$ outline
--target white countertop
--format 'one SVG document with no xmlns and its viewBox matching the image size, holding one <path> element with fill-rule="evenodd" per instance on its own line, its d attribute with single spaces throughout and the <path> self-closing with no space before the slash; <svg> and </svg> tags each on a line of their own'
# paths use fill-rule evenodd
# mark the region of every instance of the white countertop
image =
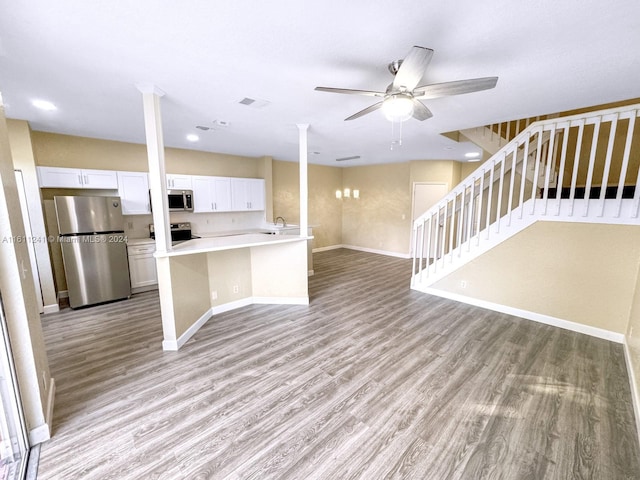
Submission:
<svg viewBox="0 0 640 480">
<path fill-rule="evenodd" d="M 303 237 L 296 235 L 277 235 L 261 233 L 245 233 L 245 234 L 205 237 L 186 241 L 176 245 L 166 252 L 156 252 L 153 256 L 160 257 L 166 257 L 210 252 L 267 245 L 297 242 L 298 241 L 306 241 L 314 237 Z"/>
<path fill-rule="evenodd" d="M 147 237 L 141 238 L 132 238 L 128 237 L 127 240 L 127 245 L 135 246 L 140 245 L 148 245 L 155 244 L 155 240 L 151 238 Z"/>
</svg>

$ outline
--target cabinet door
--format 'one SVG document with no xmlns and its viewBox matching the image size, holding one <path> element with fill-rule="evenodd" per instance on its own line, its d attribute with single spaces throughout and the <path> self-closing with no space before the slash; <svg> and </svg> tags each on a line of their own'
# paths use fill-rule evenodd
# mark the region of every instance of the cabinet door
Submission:
<svg viewBox="0 0 640 480">
<path fill-rule="evenodd" d="M 248 179 L 248 186 L 247 184 L 248 196 L 249 210 L 256 211 L 265 210 L 265 181 L 262 179 Z"/>
<path fill-rule="evenodd" d="M 230 184 L 231 188 L 232 210 L 235 211 L 245 211 L 249 210 L 248 193 L 248 184 L 247 179 L 241 178 L 231 178 Z"/>
<path fill-rule="evenodd" d="M 213 177 L 211 181 L 213 193 L 213 201 L 214 211 L 219 212 L 231 211 L 232 207 L 231 192 L 231 179 L 223 177 Z"/>
<path fill-rule="evenodd" d="M 82 188 L 82 174 L 80 169 L 53 167 L 37 167 L 39 186 L 42 188 Z"/>
<path fill-rule="evenodd" d="M 117 174 L 119 196 L 121 197 L 122 209 L 123 215 L 134 215 L 147 214 L 151 213 L 148 180 L 148 174 L 145 172 L 126 172 L 118 171 Z"/>
<path fill-rule="evenodd" d="M 167 174 L 166 178 L 167 180 L 167 188 L 171 189 L 184 190 L 192 190 L 192 177 L 188 175 Z"/>
<path fill-rule="evenodd" d="M 129 266 L 131 283 L 131 287 L 134 288 L 143 287 L 157 284 L 158 282 L 157 278 L 156 263 L 155 259 L 152 254 L 145 254 L 141 255 L 129 255 Z"/>
<path fill-rule="evenodd" d="M 211 179 L 211 177 L 203 176 L 193 176 L 192 178 L 194 213 L 210 212 L 214 212 L 214 198 Z"/>
<path fill-rule="evenodd" d="M 96 170 L 92 169 L 90 170 L 82 170 L 82 178 L 83 188 L 100 189 L 118 189 L 118 184 L 117 175 L 116 171 L 104 170 Z"/>
</svg>

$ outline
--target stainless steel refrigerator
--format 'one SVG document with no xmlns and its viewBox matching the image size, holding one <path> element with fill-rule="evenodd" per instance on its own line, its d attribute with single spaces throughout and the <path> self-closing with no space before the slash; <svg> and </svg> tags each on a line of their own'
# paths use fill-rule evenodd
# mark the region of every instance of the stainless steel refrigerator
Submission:
<svg viewBox="0 0 640 480">
<path fill-rule="evenodd" d="M 54 200 L 56 211 L 69 298 L 70 308 L 76 308 L 130 297 L 131 291 L 128 262 L 120 197 L 56 196 Z"/>
</svg>

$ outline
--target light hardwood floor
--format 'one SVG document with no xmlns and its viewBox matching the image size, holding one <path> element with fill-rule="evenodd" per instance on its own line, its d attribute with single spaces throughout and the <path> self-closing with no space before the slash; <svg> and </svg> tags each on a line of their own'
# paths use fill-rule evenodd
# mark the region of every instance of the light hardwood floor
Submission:
<svg viewBox="0 0 640 480">
<path fill-rule="evenodd" d="M 214 317 L 178 352 L 163 352 L 157 293 L 140 294 L 127 301 L 42 317 L 51 369 L 57 385 L 53 438 L 41 448 L 39 479 L 381 479 L 385 478 L 444 479 L 640 479 L 640 456 L 622 347 L 609 342 L 411 291 L 409 287 L 410 261 L 347 250 L 337 250 L 314 254 L 315 276 L 310 279 L 311 306 L 251 306 Z"/>
</svg>

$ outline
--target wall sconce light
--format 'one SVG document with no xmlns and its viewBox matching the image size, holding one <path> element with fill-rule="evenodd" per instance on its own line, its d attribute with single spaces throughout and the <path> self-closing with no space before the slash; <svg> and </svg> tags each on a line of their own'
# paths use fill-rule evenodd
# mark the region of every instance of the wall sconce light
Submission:
<svg viewBox="0 0 640 480">
<path fill-rule="evenodd" d="M 336 198 L 336 199 L 349 198 L 353 197 L 354 199 L 358 199 L 360 198 L 360 194 L 358 189 L 354 189 L 352 190 L 349 188 L 344 188 L 344 190 L 336 190 L 335 194 Z"/>
</svg>

